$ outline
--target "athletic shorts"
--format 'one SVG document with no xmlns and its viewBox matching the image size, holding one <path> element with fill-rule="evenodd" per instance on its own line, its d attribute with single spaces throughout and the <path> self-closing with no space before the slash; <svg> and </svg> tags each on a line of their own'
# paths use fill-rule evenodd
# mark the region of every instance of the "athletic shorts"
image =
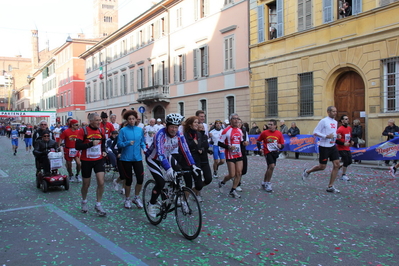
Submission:
<svg viewBox="0 0 399 266">
<path fill-rule="evenodd" d="M 339 160 L 339 153 L 337 148 L 335 145 L 331 147 L 325 147 L 319 146 L 319 163 L 322 164 L 327 164 L 329 158 L 331 162 L 332 161 Z"/>
<path fill-rule="evenodd" d="M 64 148 L 64 159 L 67 161 L 71 161 L 76 157 L 80 157 L 81 154 L 80 151 L 77 151 L 77 153 L 75 157 L 69 157 L 69 150 L 68 148 Z"/>
<path fill-rule="evenodd" d="M 243 161 L 243 157 L 237 157 L 239 158 L 227 159 L 226 160 L 227 162 L 231 162 L 235 163 L 241 161 Z"/>
<path fill-rule="evenodd" d="M 18 139 L 12 139 L 11 142 L 13 146 L 18 146 Z"/>
<path fill-rule="evenodd" d="M 279 156 L 279 152 L 275 151 L 271 152 L 270 152 L 265 155 L 265 160 L 266 158 L 267 165 L 276 164 L 277 159 Z"/>
<path fill-rule="evenodd" d="M 352 156 L 350 151 L 346 150 L 340 150 L 339 152 L 341 159 L 343 163 L 343 166 L 346 167 L 350 165 L 351 163 L 352 165 Z"/>
<path fill-rule="evenodd" d="M 32 146 L 32 138 L 25 138 L 24 141 L 26 145 L 26 147 Z"/>
<path fill-rule="evenodd" d="M 81 161 L 81 167 L 82 177 L 85 178 L 90 178 L 91 176 L 92 171 L 93 169 L 95 173 L 104 172 L 105 172 L 104 160 L 103 158 L 95 161 Z"/>
<path fill-rule="evenodd" d="M 213 145 L 213 156 L 214 160 L 223 159 L 225 159 L 225 154 L 224 150 L 221 150 L 219 146 L 215 145 Z"/>
</svg>

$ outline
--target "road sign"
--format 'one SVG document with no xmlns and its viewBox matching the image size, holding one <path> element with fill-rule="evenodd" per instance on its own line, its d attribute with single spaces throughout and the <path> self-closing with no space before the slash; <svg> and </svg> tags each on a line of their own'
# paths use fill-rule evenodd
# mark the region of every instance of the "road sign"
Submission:
<svg viewBox="0 0 399 266">
<path fill-rule="evenodd" d="M 144 106 L 140 106 L 139 109 L 138 109 L 140 113 L 144 113 L 145 111 L 145 107 Z"/>
<path fill-rule="evenodd" d="M 72 111 L 68 111 L 68 115 L 69 117 L 73 116 Z"/>
</svg>

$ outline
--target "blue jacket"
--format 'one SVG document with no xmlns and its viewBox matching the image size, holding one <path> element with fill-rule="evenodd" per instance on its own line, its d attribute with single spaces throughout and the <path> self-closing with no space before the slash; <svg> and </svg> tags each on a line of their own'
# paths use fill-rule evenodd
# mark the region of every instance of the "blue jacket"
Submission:
<svg viewBox="0 0 399 266">
<path fill-rule="evenodd" d="M 142 161 L 142 154 L 141 150 L 145 148 L 144 131 L 140 127 L 128 125 L 123 127 L 119 132 L 117 143 L 118 148 L 122 149 L 120 160 L 123 161 Z M 135 144 L 131 145 L 129 142 L 133 140 Z"/>
</svg>

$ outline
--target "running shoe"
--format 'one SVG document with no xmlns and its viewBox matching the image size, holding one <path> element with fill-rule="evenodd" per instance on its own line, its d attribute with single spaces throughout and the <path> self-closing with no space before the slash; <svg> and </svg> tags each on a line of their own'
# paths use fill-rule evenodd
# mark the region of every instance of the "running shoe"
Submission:
<svg viewBox="0 0 399 266">
<path fill-rule="evenodd" d="M 198 201 L 199 203 L 200 201 L 200 203 L 204 201 L 202 196 L 201 195 L 197 195 L 196 197 Z"/>
<path fill-rule="evenodd" d="M 308 172 L 307 174 L 307 169 L 304 169 L 302 176 L 302 180 L 305 181 L 306 181 L 306 180 L 309 176 Z"/>
<path fill-rule="evenodd" d="M 76 182 L 79 182 L 77 183 L 82 182 L 82 179 L 80 175 L 75 175 Z"/>
<path fill-rule="evenodd" d="M 130 198 L 126 198 L 124 202 L 124 208 L 129 209 L 133 208 L 132 207 L 131 201 Z"/>
<path fill-rule="evenodd" d="M 120 194 L 124 195 L 125 193 L 125 188 L 121 188 L 119 192 Z"/>
<path fill-rule="evenodd" d="M 222 192 L 222 188 L 226 185 L 222 183 L 222 180 L 219 180 L 218 187 L 220 192 Z"/>
<path fill-rule="evenodd" d="M 241 196 L 235 191 L 237 190 L 233 190 L 229 193 L 229 197 L 230 196 L 234 198 L 240 198 Z"/>
<path fill-rule="evenodd" d="M 87 213 L 88 211 L 87 200 L 83 201 L 82 199 L 81 206 L 81 212 L 83 213 Z"/>
<path fill-rule="evenodd" d="M 70 176 L 69 177 L 69 182 L 72 183 L 75 181 L 73 180 L 74 176 L 72 175 Z"/>
<path fill-rule="evenodd" d="M 105 211 L 101 205 L 96 205 L 94 208 L 98 215 L 101 216 L 106 216 L 106 212 Z"/>
<path fill-rule="evenodd" d="M 268 181 L 265 185 L 265 191 L 268 192 L 272 192 L 273 191 L 272 188 L 272 184 L 269 182 Z"/>
<path fill-rule="evenodd" d="M 218 176 L 217 171 L 214 171 L 213 176 L 213 178 L 218 178 Z"/>
<path fill-rule="evenodd" d="M 148 213 L 151 217 L 155 218 L 159 212 L 159 206 L 156 204 L 154 204 L 154 205 L 149 202 L 148 203 L 148 207 L 147 209 Z"/>
<path fill-rule="evenodd" d="M 184 213 L 189 213 L 190 211 L 187 201 L 183 200 L 181 203 L 182 208 Z"/>
<path fill-rule="evenodd" d="M 343 174 L 341 178 L 340 179 L 340 180 L 345 181 L 350 181 L 349 177 L 345 174 Z"/>
<path fill-rule="evenodd" d="M 138 208 L 140 209 L 143 208 L 143 204 L 142 201 L 139 196 L 135 196 L 133 200 L 132 201 L 137 207 Z"/>
<path fill-rule="evenodd" d="M 118 184 L 117 179 L 113 179 L 113 182 L 114 190 L 118 192 L 120 190 L 119 183 Z"/>
<path fill-rule="evenodd" d="M 241 192 L 242 192 L 242 190 L 241 186 L 237 186 L 236 191 Z"/>
<path fill-rule="evenodd" d="M 329 187 L 325 190 L 328 192 L 335 193 L 340 193 L 340 191 L 333 186 Z"/>
<path fill-rule="evenodd" d="M 396 177 L 395 176 L 397 169 L 393 166 L 388 169 L 390 169 L 389 172 L 390 173 L 392 177 Z"/>
</svg>

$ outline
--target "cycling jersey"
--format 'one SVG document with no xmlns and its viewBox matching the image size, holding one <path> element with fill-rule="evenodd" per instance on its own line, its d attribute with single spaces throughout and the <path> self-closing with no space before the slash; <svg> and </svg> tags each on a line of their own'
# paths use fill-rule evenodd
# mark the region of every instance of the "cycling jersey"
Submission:
<svg viewBox="0 0 399 266">
<path fill-rule="evenodd" d="M 166 133 L 167 128 L 161 128 L 155 136 L 154 141 L 148 149 L 145 154 L 150 159 L 159 161 L 164 169 L 164 170 L 168 170 L 171 166 L 168 159 L 172 154 L 177 154 L 181 153 L 181 154 L 185 159 L 189 166 L 196 164 L 190 152 L 186 141 L 183 135 L 182 136 L 178 130 L 177 134 L 173 137 Z"/>
</svg>

